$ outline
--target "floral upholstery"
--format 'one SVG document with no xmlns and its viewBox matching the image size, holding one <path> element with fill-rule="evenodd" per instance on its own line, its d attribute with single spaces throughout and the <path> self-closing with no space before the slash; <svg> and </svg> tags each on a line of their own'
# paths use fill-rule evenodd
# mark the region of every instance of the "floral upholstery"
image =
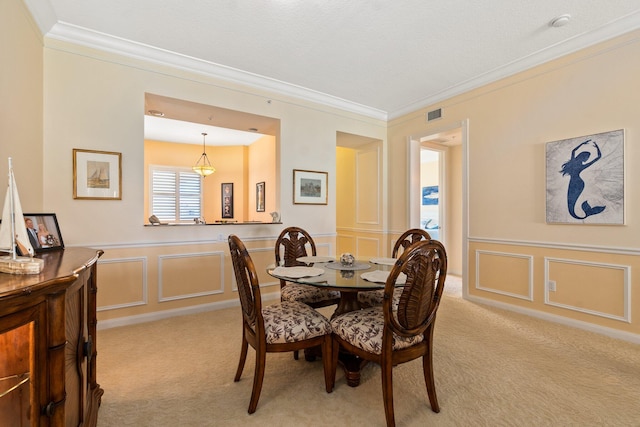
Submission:
<svg viewBox="0 0 640 427">
<path fill-rule="evenodd" d="M 358 293 L 358 302 L 364 307 L 381 306 L 383 302 L 384 296 L 384 290 L 375 290 L 373 291 L 366 291 Z M 394 290 L 393 301 L 393 307 L 396 307 L 398 304 L 400 296 L 403 288 L 399 287 Z"/>
<path fill-rule="evenodd" d="M 346 341 L 368 352 L 376 354 L 381 354 L 382 348 L 382 338 L 384 327 L 384 315 L 381 306 L 348 312 L 338 316 L 331 320 L 331 325 L 335 334 Z M 403 349 L 422 342 L 424 338 L 423 335 L 419 335 L 410 337 L 403 337 L 393 333 L 393 350 Z M 400 295 L 396 291 L 395 294 Z"/>
<path fill-rule="evenodd" d="M 331 333 L 331 326 L 326 317 L 307 305 L 299 302 L 282 302 L 263 307 L 262 312 L 264 322 L 267 344 L 293 342 L 300 341 Z"/>
<path fill-rule="evenodd" d="M 292 283 L 287 283 L 281 290 L 281 300 L 286 301 L 293 302 L 297 301 L 306 304 L 312 304 L 324 301 L 340 299 L 340 291 L 332 291 L 308 285 Z"/>
</svg>

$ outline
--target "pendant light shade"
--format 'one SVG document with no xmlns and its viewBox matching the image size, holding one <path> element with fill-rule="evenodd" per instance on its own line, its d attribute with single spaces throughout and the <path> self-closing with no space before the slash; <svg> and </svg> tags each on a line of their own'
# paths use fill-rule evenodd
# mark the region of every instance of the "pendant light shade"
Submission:
<svg viewBox="0 0 640 427">
<path fill-rule="evenodd" d="M 192 168 L 192 170 L 202 176 L 203 178 L 214 173 L 215 169 L 211 164 L 208 158 L 206 153 L 205 142 L 205 138 L 208 133 L 202 133 L 203 137 L 203 152 L 197 162 Z"/>
</svg>

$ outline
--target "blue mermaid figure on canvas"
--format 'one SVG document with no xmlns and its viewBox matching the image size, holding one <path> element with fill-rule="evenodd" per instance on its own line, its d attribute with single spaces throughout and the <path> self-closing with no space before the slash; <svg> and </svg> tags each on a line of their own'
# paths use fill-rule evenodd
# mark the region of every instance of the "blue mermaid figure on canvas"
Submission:
<svg viewBox="0 0 640 427">
<path fill-rule="evenodd" d="M 599 206 L 591 207 L 587 200 L 580 204 L 585 216 L 579 216 L 575 211 L 577 202 L 585 187 L 585 183 L 579 174 L 584 170 L 592 165 L 601 158 L 601 152 L 597 143 L 591 140 L 586 140 L 574 148 L 570 160 L 563 164 L 561 172 L 563 176 L 569 175 L 570 179 L 568 187 L 567 198 L 568 209 L 571 216 L 576 219 L 584 219 L 590 216 L 598 214 L 605 210 L 606 206 Z M 582 146 L 592 144 L 596 151 L 596 156 L 592 160 L 588 161 L 592 153 L 589 151 L 583 151 L 576 154 Z"/>
</svg>

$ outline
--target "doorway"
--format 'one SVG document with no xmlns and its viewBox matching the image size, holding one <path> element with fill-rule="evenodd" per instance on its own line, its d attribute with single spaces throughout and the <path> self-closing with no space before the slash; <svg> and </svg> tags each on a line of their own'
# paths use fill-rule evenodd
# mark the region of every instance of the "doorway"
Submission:
<svg viewBox="0 0 640 427">
<path fill-rule="evenodd" d="M 448 252 L 449 274 L 456 276 L 466 277 L 467 256 L 466 251 L 467 243 L 466 182 L 466 141 L 468 124 L 466 120 L 428 132 L 409 136 L 409 172 L 409 197 L 408 223 L 411 228 L 425 229 L 431 236 L 444 244 Z M 464 296 L 464 287 L 461 292 Z"/>
<path fill-rule="evenodd" d="M 421 146 L 420 151 L 420 189 L 421 193 L 420 214 L 420 228 L 427 231 L 432 239 L 438 240 L 445 244 L 444 239 L 446 235 L 443 229 L 446 217 L 445 206 L 446 206 L 441 195 L 446 194 L 445 181 L 442 174 L 447 161 L 443 158 L 447 155 L 444 151 Z"/>
</svg>

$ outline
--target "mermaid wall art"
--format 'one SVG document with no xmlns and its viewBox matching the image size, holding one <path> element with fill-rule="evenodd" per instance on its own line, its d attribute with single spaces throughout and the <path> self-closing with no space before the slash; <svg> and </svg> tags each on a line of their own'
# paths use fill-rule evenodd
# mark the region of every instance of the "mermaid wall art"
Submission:
<svg viewBox="0 0 640 427">
<path fill-rule="evenodd" d="M 546 215 L 547 223 L 612 224 L 624 224 L 624 137 L 623 130 L 609 132 L 547 143 L 546 148 L 546 200 L 547 204 Z"/>
</svg>

